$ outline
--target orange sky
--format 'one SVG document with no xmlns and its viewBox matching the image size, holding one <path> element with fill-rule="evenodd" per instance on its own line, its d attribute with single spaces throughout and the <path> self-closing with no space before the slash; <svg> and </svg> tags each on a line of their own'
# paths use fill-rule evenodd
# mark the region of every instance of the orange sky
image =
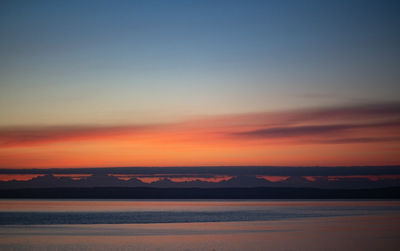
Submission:
<svg viewBox="0 0 400 251">
<path fill-rule="evenodd" d="M 395 165 L 400 163 L 400 139 L 399 104 L 381 104 L 373 105 L 306 109 L 285 111 L 217 116 L 203 116 L 184 121 L 172 123 L 140 125 L 90 125 L 39 127 L 4 127 L 0 129 L 0 164 L 1 168 L 80 167 L 127 166 L 177 166 L 200 165 L 294 165 L 298 166 L 313 165 L 333 166 L 338 165 Z"/>
</svg>

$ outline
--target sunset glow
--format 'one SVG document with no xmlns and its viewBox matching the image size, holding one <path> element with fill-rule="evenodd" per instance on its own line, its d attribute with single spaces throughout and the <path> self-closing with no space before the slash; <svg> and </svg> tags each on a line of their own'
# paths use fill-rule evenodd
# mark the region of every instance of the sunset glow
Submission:
<svg viewBox="0 0 400 251">
<path fill-rule="evenodd" d="M 328 166 L 339 165 L 393 165 L 399 163 L 400 133 L 400 104 L 380 104 L 376 106 L 356 106 L 273 112 L 219 116 L 213 116 L 174 123 L 147 125 L 106 126 L 30 127 L 4 128 L 0 131 L 0 163 L 3 168 L 8 167 L 24 168 L 35 167 L 136 166 L 234 165 L 324 165 Z"/>
<path fill-rule="evenodd" d="M 400 0 L 116 0 L 0 0 L 0 250 L 133 250 L 138 251 L 223 250 L 344 250 L 400 250 Z"/>
<path fill-rule="evenodd" d="M 138 166 L 209 166 L 254 165 L 309 166 L 396 165 L 400 164 L 400 114 L 398 56 L 398 19 L 396 10 L 388 4 L 369 3 L 362 7 L 355 3 L 332 3 L 330 8 L 316 0 L 313 10 L 299 3 L 288 4 L 261 2 L 249 4 L 239 1 L 231 4 L 210 2 L 186 4 L 178 2 L 148 4 L 131 1 L 113 4 L 101 1 L 94 10 L 90 4 L 79 5 L 77 14 L 73 3 L 65 3 L 65 9 L 43 0 L 35 4 L 23 1 L 18 3 L 8 2 L 1 6 L 0 32 L 2 32 L 0 68 L 0 168 L 60 168 Z"/>
</svg>

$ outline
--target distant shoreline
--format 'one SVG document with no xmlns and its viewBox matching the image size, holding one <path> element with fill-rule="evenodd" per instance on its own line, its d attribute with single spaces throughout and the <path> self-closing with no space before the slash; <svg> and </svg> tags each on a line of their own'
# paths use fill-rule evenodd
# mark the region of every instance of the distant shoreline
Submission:
<svg viewBox="0 0 400 251">
<path fill-rule="evenodd" d="M 138 187 L 95 187 L 91 188 L 41 188 L 19 189 L 4 189 L 0 190 L 0 198 L 5 199 L 18 198 L 41 199 L 400 199 L 400 187 L 393 187 L 370 189 L 329 189 L 307 188 L 279 188 L 265 187 L 243 188 L 160 188 Z"/>
</svg>

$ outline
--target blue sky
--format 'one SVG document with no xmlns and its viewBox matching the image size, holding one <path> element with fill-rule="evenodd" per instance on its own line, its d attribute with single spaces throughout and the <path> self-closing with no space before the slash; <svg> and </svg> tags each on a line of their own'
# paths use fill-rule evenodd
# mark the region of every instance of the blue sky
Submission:
<svg viewBox="0 0 400 251">
<path fill-rule="evenodd" d="M 53 124 L 83 121 L 89 115 L 88 122 L 104 122 L 102 118 L 107 117 L 123 122 L 128 114 L 136 114 L 139 120 L 161 120 L 189 115 L 219 114 L 270 110 L 302 106 L 325 105 L 348 102 L 392 101 L 398 99 L 400 37 L 398 29 L 400 22 L 398 15 L 399 5 L 393 1 L 36 1 L 3 1 L 0 26 L 2 37 L 0 48 L 2 113 L 6 113 L 0 122 L 4 124 L 41 124 L 46 117 Z M 66 122 L 54 113 L 64 112 Z M 25 114 L 28 107 L 32 116 Z M 27 119 L 14 118 L 15 114 Z M 76 106 L 80 107 L 81 112 L 76 112 Z"/>
</svg>

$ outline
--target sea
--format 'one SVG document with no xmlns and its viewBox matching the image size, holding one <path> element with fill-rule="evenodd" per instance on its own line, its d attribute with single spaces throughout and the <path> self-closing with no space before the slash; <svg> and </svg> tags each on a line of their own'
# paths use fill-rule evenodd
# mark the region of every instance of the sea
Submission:
<svg viewBox="0 0 400 251">
<path fill-rule="evenodd" d="M 14 200 L 0 200 L 0 250 L 395 250 L 400 250 L 400 200 L 394 200 L 82 200 L 26 200 L 16 199 Z"/>
</svg>

